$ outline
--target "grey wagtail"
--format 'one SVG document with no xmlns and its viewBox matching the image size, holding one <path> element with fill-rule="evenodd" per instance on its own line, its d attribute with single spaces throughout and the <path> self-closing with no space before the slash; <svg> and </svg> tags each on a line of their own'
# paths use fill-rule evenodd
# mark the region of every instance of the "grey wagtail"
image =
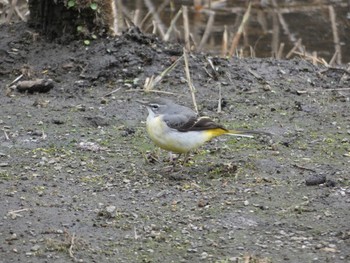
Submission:
<svg viewBox="0 0 350 263">
<path fill-rule="evenodd" d="M 180 154 L 184 153 L 186 154 L 190 151 L 197 148 L 206 142 L 216 137 L 224 134 L 245 137 L 253 137 L 253 134 L 269 134 L 258 131 L 229 130 L 218 124 L 208 117 L 198 117 L 194 111 L 187 107 L 179 105 L 168 99 L 160 98 L 148 102 L 142 101 L 136 101 L 146 106 L 149 114 L 147 118 L 146 125 L 149 136 L 156 145 L 165 150 Z"/>
</svg>

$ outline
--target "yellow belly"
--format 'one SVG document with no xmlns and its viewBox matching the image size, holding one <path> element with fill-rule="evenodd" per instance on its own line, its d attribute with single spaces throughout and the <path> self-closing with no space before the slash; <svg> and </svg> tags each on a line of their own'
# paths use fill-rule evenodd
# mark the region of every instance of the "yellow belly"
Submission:
<svg viewBox="0 0 350 263">
<path fill-rule="evenodd" d="M 170 151 L 177 153 L 185 153 L 197 148 L 214 137 L 227 133 L 221 129 L 206 130 L 202 131 L 197 131 L 179 132 L 178 130 L 170 128 L 162 120 L 160 115 L 156 117 L 150 118 L 147 119 L 147 130 L 150 137 L 155 144 L 161 148 Z"/>
</svg>

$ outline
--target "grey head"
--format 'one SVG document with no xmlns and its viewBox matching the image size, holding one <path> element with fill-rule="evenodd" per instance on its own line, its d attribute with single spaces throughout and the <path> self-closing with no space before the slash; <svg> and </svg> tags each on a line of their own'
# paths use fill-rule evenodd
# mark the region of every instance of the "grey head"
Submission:
<svg viewBox="0 0 350 263">
<path fill-rule="evenodd" d="M 187 107 L 177 104 L 173 101 L 169 99 L 165 98 L 156 98 L 149 101 L 137 101 L 140 103 L 146 106 L 150 114 L 152 112 L 155 116 L 162 115 L 176 115 L 180 114 L 182 115 L 191 116 L 195 115 L 196 117 L 196 113 L 194 111 Z"/>
<path fill-rule="evenodd" d="M 150 116 L 156 117 L 162 115 L 163 115 L 163 119 L 169 127 L 179 129 L 184 126 L 191 126 L 197 118 L 197 114 L 191 109 L 187 107 L 177 104 L 170 99 L 162 98 L 157 98 L 147 102 L 143 101 L 137 101 L 146 106 L 148 110 Z"/>
</svg>

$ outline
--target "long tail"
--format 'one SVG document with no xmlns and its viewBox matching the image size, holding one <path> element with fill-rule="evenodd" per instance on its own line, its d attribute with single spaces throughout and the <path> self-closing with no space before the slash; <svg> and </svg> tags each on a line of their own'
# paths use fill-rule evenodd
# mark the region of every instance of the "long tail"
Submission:
<svg viewBox="0 0 350 263">
<path fill-rule="evenodd" d="M 225 134 L 229 135 L 242 137 L 253 138 L 255 134 L 256 135 L 259 135 L 272 136 L 272 134 L 265 132 L 260 131 L 246 130 L 227 130 L 229 131 Z"/>
</svg>

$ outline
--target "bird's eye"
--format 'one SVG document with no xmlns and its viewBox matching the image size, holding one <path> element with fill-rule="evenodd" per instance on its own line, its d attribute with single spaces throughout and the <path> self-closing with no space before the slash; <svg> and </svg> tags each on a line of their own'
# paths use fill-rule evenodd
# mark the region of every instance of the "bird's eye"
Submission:
<svg viewBox="0 0 350 263">
<path fill-rule="evenodd" d="M 150 105 L 152 109 L 158 109 L 159 107 L 159 105 L 157 104 L 152 104 Z"/>
</svg>

